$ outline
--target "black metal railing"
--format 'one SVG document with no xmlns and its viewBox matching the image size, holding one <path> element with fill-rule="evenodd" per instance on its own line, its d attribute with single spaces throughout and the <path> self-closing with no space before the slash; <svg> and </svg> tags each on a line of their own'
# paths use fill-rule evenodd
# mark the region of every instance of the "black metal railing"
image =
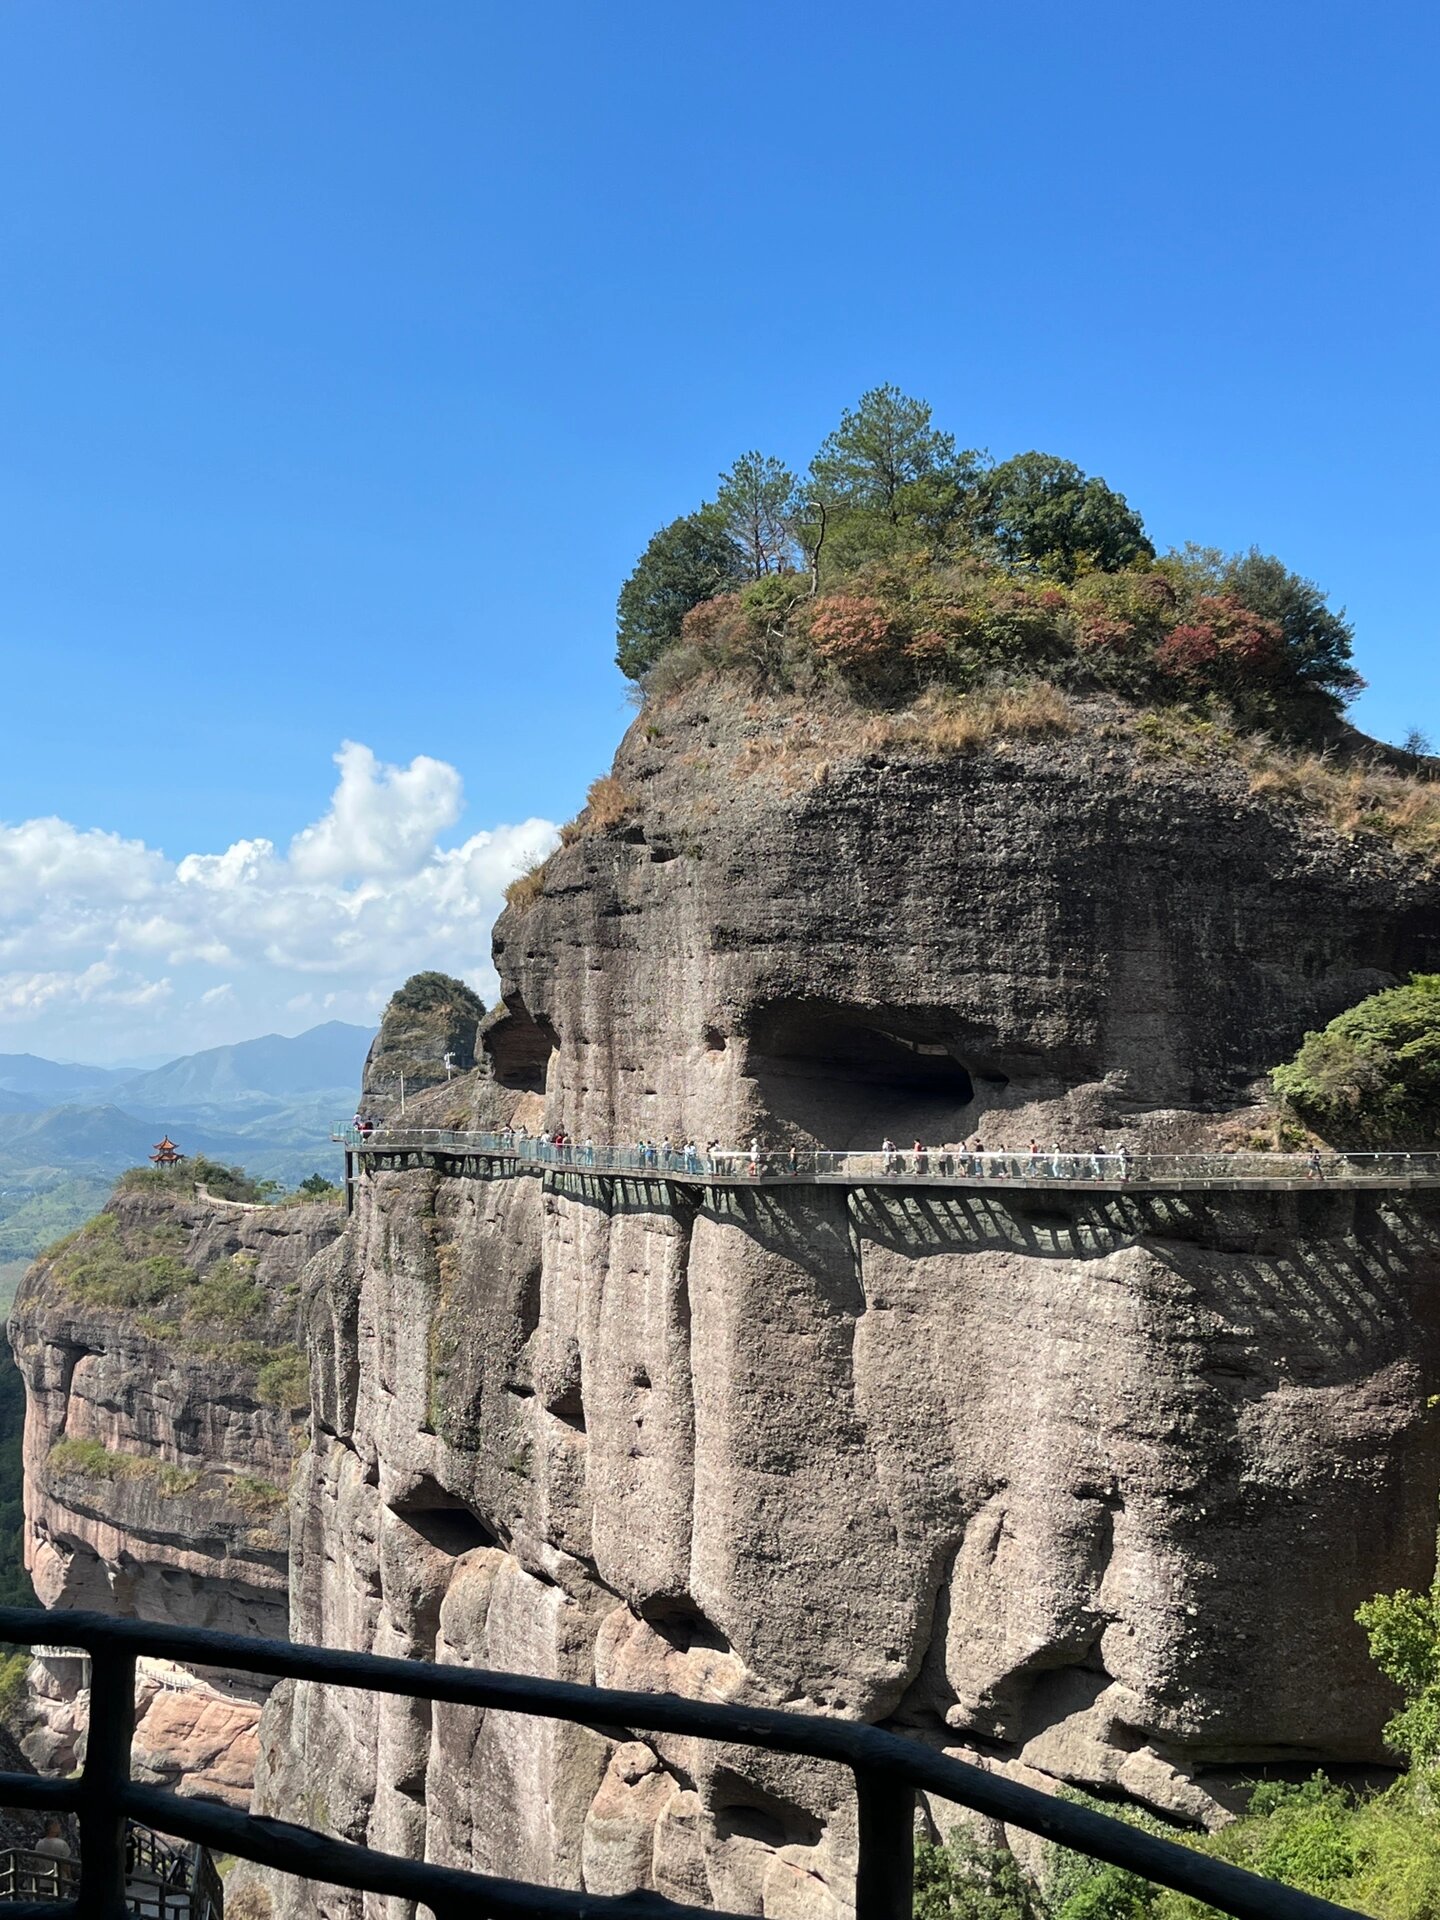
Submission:
<svg viewBox="0 0 1440 1920">
<path fill-rule="evenodd" d="M 397 1857 L 284 1821 L 244 1813 L 136 1784 L 129 1773 L 136 1659 L 151 1656 L 457 1705 L 559 1719 L 629 1738 L 636 1730 L 701 1738 L 838 1763 L 853 1775 L 859 1808 L 855 1920 L 911 1920 L 916 1793 L 931 1794 L 1180 1891 L 1245 1920 L 1358 1920 L 1351 1911 L 874 1727 L 846 1720 L 568 1683 L 73 1613 L 0 1608 L 0 1638 L 28 1646 L 64 1638 L 92 1654 L 90 1720 L 84 1767 L 77 1780 L 0 1773 L 0 1805 L 79 1815 L 81 1879 L 74 1900 L 19 1903 L 8 1911 L 19 1920 L 125 1920 L 127 1820 L 309 1880 L 420 1902 L 444 1920 L 739 1920 L 642 1892 L 610 1896 L 553 1888 Z"/>
<path fill-rule="evenodd" d="M 56 1904 L 72 1898 L 79 1885 L 79 1867 L 73 1859 L 57 1857 L 33 1848 L 12 1848 L 0 1853 L 0 1903 L 11 1905 L 18 1903 Z"/>
<path fill-rule="evenodd" d="M 127 1822 L 125 1849 L 125 1907 L 132 1920 L 223 1920 L 223 1885 L 208 1849 L 199 1845 L 175 1846 L 149 1829 Z M 0 1850 L 0 1905 L 27 1904 L 53 1906 L 73 1900 L 81 1884 L 80 1864 L 70 1856 L 58 1856 L 39 1845 Z"/>
</svg>

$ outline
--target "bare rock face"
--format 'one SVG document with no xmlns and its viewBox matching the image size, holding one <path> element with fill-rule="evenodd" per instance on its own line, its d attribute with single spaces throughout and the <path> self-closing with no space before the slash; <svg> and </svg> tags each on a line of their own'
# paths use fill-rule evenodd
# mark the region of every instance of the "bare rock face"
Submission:
<svg viewBox="0 0 1440 1920">
<path fill-rule="evenodd" d="M 1382 1762 L 1386 1697 L 1352 1614 L 1376 1590 L 1428 1583 L 1434 1565 L 1437 1218 L 1429 1201 L 1337 1192 L 1168 1196 L 812 1188 L 729 1193 L 560 1173 L 503 1180 L 382 1171 L 362 1178 L 349 1230 L 308 1269 L 314 1437 L 292 1493 L 292 1631 L 329 1644 L 866 1718 L 1036 1782 L 1094 1787 L 1198 1823 L 1221 1820 L 1247 1767 Z M 484 1024 L 481 1068 L 447 1096 L 480 1117 L 525 1108 L 576 1135 L 876 1144 L 882 1135 L 1064 1140 L 1124 1127 L 1138 1144 L 1211 1132 L 1310 1024 L 1438 952 L 1437 882 L 1401 857 L 1250 796 L 1239 777 L 1152 768 L 1124 730 L 949 759 L 808 747 L 801 718 L 720 708 L 705 690 L 635 728 L 616 765 L 631 804 L 607 835 L 579 835 L 547 867 L 539 900 L 497 929 L 503 1007 Z M 849 1901 L 855 1818 L 846 1780 L 809 1762 L 282 1685 L 261 1717 L 258 1804 L 376 1846 L 610 1892 L 635 1886 L 776 1917 L 843 1914 Z"/>
<path fill-rule="evenodd" d="M 174 1182 L 118 1191 L 101 1216 L 28 1272 L 13 1311 L 9 1335 L 28 1390 L 24 1452 L 27 1565 L 42 1605 L 282 1637 L 286 1626 L 287 1488 L 308 1396 L 303 1357 L 296 1345 L 300 1269 L 341 1230 L 340 1210 L 323 1206 L 257 1209 L 197 1198 L 178 1174 Z M 262 1687 L 248 1676 L 141 1662 L 136 1775 L 194 1794 L 248 1802 Z M 76 1765 L 86 1718 L 87 1664 L 58 1654 L 32 1663 L 29 1751 L 46 1772 Z"/>
</svg>

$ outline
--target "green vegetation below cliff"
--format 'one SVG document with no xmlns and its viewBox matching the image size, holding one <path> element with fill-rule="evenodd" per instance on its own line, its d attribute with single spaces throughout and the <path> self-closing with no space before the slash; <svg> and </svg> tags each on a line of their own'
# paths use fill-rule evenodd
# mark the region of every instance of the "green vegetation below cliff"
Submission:
<svg viewBox="0 0 1440 1920">
<path fill-rule="evenodd" d="M 1375 994 L 1345 1011 L 1322 1030 L 1309 1032 L 1293 1060 L 1272 1073 L 1275 1091 L 1288 1106 L 1327 1140 L 1339 1146 L 1425 1148 L 1440 1143 L 1440 975 L 1415 975 L 1407 984 Z"/>
<path fill-rule="evenodd" d="M 1431 1920 L 1440 1909 L 1440 1836 L 1427 1787 L 1403 1781 L 1383 1793 L 1359 1797 L 1317 1775 L 1302 1784 L 1266 1782 L 1255 1789 L 1247 1814 L 1213 1835 L 1188 1835 L 1152 1817 L 1087 1799 L 1095 1808 L 1287 1885 L 1384 1920 Z M 1157 1887 L 1132 1874 L 1050 1844 L 1038 1885 L 1025 1876 L 1008 1850 L 980 1848 L 958 1834 L 943 1846 L 921 1844 L 917 1851 L 916 1920 L 1222 1920 L 1217 1910 L 1186 1896 Z"/>
</svg>

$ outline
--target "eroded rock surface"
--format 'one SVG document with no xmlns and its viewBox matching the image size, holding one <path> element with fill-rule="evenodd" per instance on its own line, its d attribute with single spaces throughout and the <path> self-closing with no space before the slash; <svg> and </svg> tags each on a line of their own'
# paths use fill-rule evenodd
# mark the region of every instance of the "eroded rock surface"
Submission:
<svg viewBox="0 0 1440 1920">
<path fill-rule="evenodd" d="M 178 1174 L 173 1184 L 118 1191 L 103 1214 L 61 1251 L 31 1267 L 13 1309 L 9 1335 L 28 1390 L 24 1449 L 27 1564 L 41 1604 L 242 1633 L 285 1636 L 287 1612 L 287 1488 L 308 1400 L 303 1357 L 296 1344 L 300 1270 L 341 1228 L 340 1210 L 323 1206 L 254 1210 L 196 1197 Z M 137 1775 L 188 1793 L 249 1801 L 262 1688 L 248 1675 L 184 1670 L 148 1660 L 140 1668 Z M 45 1772 L 72 1768 L 83 1746 L 89 1669 L 77 1658 L 54 1657 L 31 1666 L 32 1719 L 25 1746 Z"/>
<path fill-rule="evenodd" d="M 1222 1818 L 1238 1771 L 1262 1763 L 1379 1762 L 1389 1701 L 1367 1658 L 1353 1609 L 1376 1590 L 1430 1580 L 1440 1453 L 1435 1427 L 1437 1233 L 1428 1201 L 1320 1190 L 1262 1196 L 687 1190 L 659 1180 L 451 1178 L 420 1170 L 367 1174 L 347 1233 L 308 1270 L 314 1441 L 292 1494 L 292 1630 L 330 1644 L 864 1717 L 1039 1782 L 1099 1787 L 1194 1822 Z M 877 1144 L 881 1136 L 1088 1143 L 1094 1131 L 1181 1143 L 1245 1127 L 1247 1088 L 1318 1019 L 1438 953 L 1436 878 L 1380 844 L 1349 841 L 1223 776 L 1152 766 L 1120 731 L 948 760 L 811 751 L 797 729 L 703 690 L 635 727 L 616 765 L 630 804 L 606 835 L 579 835 L 549 863 L 539 899 L 496 930 L 503 1004 L 484 1024 L 477 1072 L 429 1097 L 437 1113 L 565 1126 L 576 1137 Z M 282 1685 L 261 1720 L 260 1804 L 387 1848 L 614 1892 L 634 1885 L 773 1916 L 844 1912 L 854 1853 L 847 1783 L 809 1763 Z"/>
</svg>

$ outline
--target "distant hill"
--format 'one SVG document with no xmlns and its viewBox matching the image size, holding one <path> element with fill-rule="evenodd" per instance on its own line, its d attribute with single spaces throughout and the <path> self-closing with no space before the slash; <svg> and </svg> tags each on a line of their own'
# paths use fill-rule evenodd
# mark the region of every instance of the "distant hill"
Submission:
<svg viewBox="0 0 1440 1920">
<path fill-rule="evenodd" d="M 110 1097 L 137 1111 L 208 1109 L 261 1096 L 283 1101 L 340 1090 L 357 1091 L 365 1058 L 374 1034 L 372 1029 L 332 1020 L 291 1038 L 273 1034 L 180 1057 L 148 1072 L 126 1075 L 110 1089 Z"/>
<path fill-rule="evenodd" d="M 0 1054 L 0 1093 L 39 1097 L 32 1103 L 43 1107 L 60 1101 L 108 1091 L 133 1076 L 134 1070 L 55 1062 L 27 1053 L 17 1054 Z"/>
<path fill-rule="evenodd" d="M 164 1130 L 189 1154 L 200 1153 L 292 1187 L 312 1171 L 337 1176 L 341 1157 L 329 1138 L 331 1124 L 352 1110 L 373 1031 L 337 1020 L 291 1038 L 274 1035 L 177 1058 L 154 1070 L 109 1069 L 53 1063 L 31 1055 L 0 1055 L 0 1263 L 25 1259 L 94 1212 L 118 1172 L 144 1161 Z"/>
</svg>

